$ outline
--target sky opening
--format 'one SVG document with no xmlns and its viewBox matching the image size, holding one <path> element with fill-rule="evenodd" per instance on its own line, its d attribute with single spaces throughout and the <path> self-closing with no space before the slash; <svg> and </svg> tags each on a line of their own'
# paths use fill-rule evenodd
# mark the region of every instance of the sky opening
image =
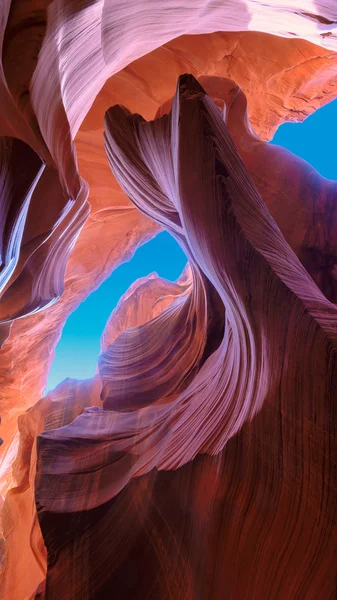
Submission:
<svg viewBox="0 0 337 600">
<path fill-rule="evenodd" d="M 186 256 L 172 236 L 166 232 L 161 232 L 151 240 L 137 249 L 131 260 L 122 264 L 101 284 L 99 288 L 88 296 L 68 318 L 63 329 L 61 339 L 57 345 L 55 355 L 49 375 L 45 393 L 51 390 L 67 377 L 77 379 L 85 379 L 94 376 L 100 350 L 100 339 L 109 316 L 131 284 L 155 271 L 161 277 L 174 282 L 181 274 L 187 262 Z"/>
<path fill-rule="evenodd" d="M 61 338 L 58 344 L 49 375 L 45 394 L 66 378 L 85 379 L 91 377 L 95 374 L 100 348 L 100 338 L 107 320 L 120 299 L 134 281 L 155 272 L 161 277 L 173 281 L 179 277 L 186 263 L 186 257 L 176 241 L 166 232 L 162 232 L 138 249 L 130 261 L 122 264 L 104 281 L 98 289 L 90 294 L 68 318 L 63 329 Z M 307 161 L 323 176 L 329 179 L 337 180 L 337 164 L 334 147 L 337 136 L 337 99 L 317 111 L 301 123 L 287 123 L 280 126 L 271 143 L 282 146 Z"/>
</svg>

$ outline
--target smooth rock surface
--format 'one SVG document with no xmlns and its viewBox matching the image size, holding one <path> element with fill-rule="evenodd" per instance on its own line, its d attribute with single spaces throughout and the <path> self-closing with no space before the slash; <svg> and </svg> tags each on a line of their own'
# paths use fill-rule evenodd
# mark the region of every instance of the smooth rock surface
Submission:
<svg viewBox="0 0 337 600">
<path fill-rule="evenodd" d="M 104 383 L 109 372 L 115 387 L 110 389 L 102 407 L 88 408 L 67 426 L 43 432 L 38 439 L 36 498 L 40 523 L 49 554 L 45 596 L 49 598 L 78 598 L 87 593 L 94 599 L 112 595 L 163 598 L 332 598 L 335 592 L 336 506 L 336 382 L 337 309 L 320 290 L 285 239 L 239 157 L 218 107 L 192 76 L 180 77 L 171 113 L 149 123 L 118 106 L 109 110 L 105 119 L 107 156 L 114 174 L 132 201 L 178 239 L 189 258 L 193 283 L 153 320 L 122 332 L 100 357 L 100 373 Z M 137 374 L 138 389 L 130 396 L 129 388 Z M 167 352 L 164 360 L 166 338 L 171 342 Z M 188 344 L 178 362 L 176 354 Z M 110 394 L 118 392 L 119 404 Z"/>
<path fill-rule="evenodd" d="M 10 570 L 22 537 L 25 547 L 41 544 L 27 538 L 35 512 L 32 497 L 32 481 L 27 474 L 33 462 L 34 439 L 40 426 L 32 430 L 28 450 L 24 427 L 18 428 L 18 418 L 41 398 L 55 347 L 67 316 L 111 271 L 160 228 L 134 208 L 120 188 L 106 161 L 103 140 L 103 116 L 108 107 L 119 103 L 149 119 L 168 111 L 179 74 L 189 72 L 196 76 L 221 109 L 226 105 L 226 124 L 246 168 L 285 239 L 328 300 L 336 303 L 336 184 L 320 178 L 312 168 L 281 149 L 268 147 L 262 140 L 268 140 L 281 122 L 302 119 L 337 95 L 337 41 L 336 33 L 337 11 L 334 2 L 298 1 L 194 2 L 192 6 L 169 0 L 156 12 L 154 1 L 122 3 L 110 0 L 92 3 L 39 0 L 5 0 L 0 7 L 0 34 L 2 49 L 0 80 L 1 115 L 0 120 L 0 186 L 1 192 L 0 223 L 0 409 L 2 414 L 0 484 L 3 497 L 11 487 L 28 520 L 20 523 L 14 513 L 6 518 L 7 538 L 11 520 L 24 531 L 12 529 L 6 552 Z M 127 325 L 137 326 L 157 316 L 163 308 L 160 300 L 146 316 L 144 307 L 134 322 L 126 299 L 111 321 L 111 338 L 107 337 L 100 363 L 104 377 L 102 395 L 106 408 L 116 408 L 121 403 L 114 394 L 109 362 L 118 368 L 107 347 Z M 11 600 L 21 600 L 28 575 L 30 598 L 44 571 L 42 559 L 28 558 L 29 549 L 12 576 Z M 180 373 L 175 382 L 185 386 L 193 379 L 201 354 L 215 351 L 207 343 L 186 359 L 187 380 Z M 217 297 L 207 288 L 206 298 L 219 319 Z M 129 409 L 139 408 L 144 400 L 130 392 Z M 36 421 L 43 427 L 44 420 L 35 406 Z M 154 403 L 162 396 L 160 386 L 153 393 Z M 151 305 L 151 284 L 144 283 Z M 172 375 L 170 400 L 176 397 Z M 160 369 L 165 366 L 167 356 L 161 356 Z M 200 304 L 196 314 L 201 330 Z M 251 129 L 247 120 L 246 95 Z M 135 344 L 131 335 L 127 344 Z"/>
<path fill-rule="evenodd" d="M 138 245 L 151 237 L 159 229 L 134 209 L 120 189 L 106 163 L 102 134 L 104 113 L 112 104 L 119 103 L 128 106 L 131 111 L 142 113 L 146 119 L 154 118 L 157 110 L 173 95 L 178 75 L 187 71 L 198 77 L 207 75 L 233 78 L 248 98 L 249 117 L 254 130 L 262 139 L 270 139 L 277 126 L 285 120 L 300 120 L 324 103 L 336 97 L 337 54 L 302 40 L 277 38 L 273 36 L 248 32 L 235 34 L 218 33 L 202 36 L 187 36 L 177 39 L 141 58 L 107 81 L 83 122 L 75 140 L 79 170 L 84 180 L 89 183 L 91 213 L 70 256 L 65 278 L 65 290 L 60 300 L 45 311 L 15 322 L 11 331 L 11 336 L 0 351 L 0 401 L 2 420 L 3 455 L 8 454 L 1 467 L 1 483 L 3 493 L 13 481 L 10 471 L 11 456 L 15 455 L 17 416 L 38 401 L 43 392 L 54 349 L 68 314 L 122 261 L 129 257 Z M 43 242 L 44 221 L 47 232 L 53 225 L 54 216 L 48 208 L 51 204 L 58 212 L 62 205 L 58 199 L 62 195 L 57 185 L 47 207 L 44 199 L 35 193 L 23 241 L 21 266 L 37 244 Z M 21 298 L 30 284 L 21 278 L 15 289 Z M 50 176 L 45 175 L 44 186 L 51 194 L 50 178 L 56 174 L 50 169 Z M 8 315 L 8 304 L 2 297 L 3 312 Z M 41 202 L 45 209 L 41 218 Z M 4 338 L 10 331 L 5 328 Z M 8 450 L 13 439 L 12 449 Z"/>
</svg>

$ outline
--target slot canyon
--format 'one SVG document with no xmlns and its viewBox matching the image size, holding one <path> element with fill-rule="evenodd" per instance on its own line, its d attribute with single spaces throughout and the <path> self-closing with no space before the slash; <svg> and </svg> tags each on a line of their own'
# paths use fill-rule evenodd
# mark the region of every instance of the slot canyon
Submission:
<svg viewBox="0 0 337 600">
<path fill-rule="evenodd" d="M 270 141 L 281 124 L 302 121 L 337 98 L 337 3 L 333 0 L 2 0 L 0 7 L 1 58 L 0 171 L 0 599 L 9 600 L 335 600 L 337 586 L 337 181 L 325 178 L 306 161 Z M 110 314 L 100 339 L 100 352 L 94 376 L 83 380 L 67 378 L 45 394 L 46 383 L 57 345 L 68 316 L 122 264 L 163 230 L 172 236 L 186 256 L 187 264 L 175 282 L 153 274 L 135 280 Z M 319 151 L 321 139 L 310 140 Z"/>
</svg>

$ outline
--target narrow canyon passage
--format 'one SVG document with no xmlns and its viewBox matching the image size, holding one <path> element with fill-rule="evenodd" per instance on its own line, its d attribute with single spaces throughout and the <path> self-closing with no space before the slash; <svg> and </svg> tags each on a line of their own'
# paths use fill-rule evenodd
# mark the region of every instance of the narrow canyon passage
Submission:
<svg viewBox="0 0 337 600">
<path fill-rule="evenodd" d="M 96 370 L 100 348 L 99 340 L 109 315 L 133 282 L 154 272 L 164 279 L 175 281 L 183 270 L 186 259 L 179 246 L 169 234 L 163 232 L 145 245 L 139 248 L 131 259 L 117 268 L 107 280 L 100 285 L 97 291 L 92 292 L 86 300 L 69 316 L 56 349 L 56 355 L 51 366 L 45 394 L 52 390 L 66 378 L 85 379 L 94 376 Z M 284 148 L 310 163 L 322 176 L 337 181 L 337 165 L 332 151 L 334 139 L 337 135 L 337 100 L 316 111 L 305 122 L 297 124 L 293 123 L 281 125 L 270 143 Z M 315 140 L 320 138 L 320 149 L 318 152 Z"/>
<path fill-rule="evenodd" d="M 289 246 L 244 168 L 218 109 L 193 76 L 180 76 L 171 112 L 149 123 L 117 106 L 107 112 L 105 124 L 107 154 L 112 170 L 126 193 L 139 208 L 169 229 L 185 249 L 191 266 L 192 284 L 152 321 L 123 331 L 103 352 L 99 360 L 103 405 L 89 406 L 73 421 L 39 435 L 36 492 L 39 521 L 49 554 L 46 596 L 56 599 L 68 578 L 71 598 L 91 586 L 96 597 L 108 598 L 113 589 L 121 596 L 190 598 L 199 597 L 262 597 L 317 596 L 322 591 L 330 598 L 336 581 L 328 557 L 335 546 L 337 533 L 330 528 L 336 517 L 334 486 L 323 485 L 321 472 L 307 459 L 313 451 L 319 452 L 334 433 L 337 328 L 336 307 L 325 298 L 296 255 L 302 253 L 297 238 L 293 238 L 295 251 Z M 285 526 L 290 529 L 286 549 L 298 558 L 289 565 L 286 554 L 278 555 L 270 562 L 275 540 Z M 152 568 L 145 568 L 149 579 L 140 579 L 137 571 L 125 581 L 125 574 L 135 559 L 134 551 L 149 565 L 166 576 L 155 579 Z M 92 542 L 99 533 L 99 543 L 111 568 L 103 575 L 100 565 L 101 556 L 83 542 L 87 535 Z M 204 472 L 213 467 L 214 454 L 217 467 L 211 494 L 202 484 Z M 165 488 L 170 500 L 155 496 L 162 470 L 170 473 Z M 70 558 L 74 553 L 84 567 L 80 580 Z M 204 552 L 204 546 L 217 549 L 213 564 Z M 317 524 L 314 508 L 324 500 L 324 509 Z M 317 562 L 309 581 L 305 560 Z M 66 541 L 54 533 L 70 527 L 71 534 Z M 326 464 L 323 481 L 329 481 L 334 466 Z M 178 497 L 188 495 L 186 507 L 177 510 Z M 209 514 L 203 528 L 198 527 L 202 510 Z M 120 545 L 125 550 L 116 564 L 114 557 Z M 251 554 L 254 542 L 263 545 L 259 553 Z M 270 578 L 261 566 L 268 556 Z M 269 504 L 262 509 L 261 502 L 268 489 Z M 260 537 L 267 522 L 270 533 L 269 538 Z M 188 508 L 193 496 L 199 499 L 192 512 Z M 245 580 L 239 576 L 242 563 L 246 569 Z M 152 503 L 163 517 L 157 521 Z M 269 433 L 277 450 L 271 453 Z M 239 531 L 244 532 L 245 544 L 240 543 Z M 237 573 L 230 580 L 225 577 L 228 572 Z M 113 523 L 120 522 L 117 537 Z M 216 525 L 218 518 L 222 524 L 221 533 Z M 124 518 L 124 509 L 133 517 Z M 157 549 L 156 536 L 162 543 Z"/>
<path fill-rule="evenodd" d="M 5 0 L 0 7 L 0 392 L 0 600 L 282 600 L 334 600 L 336 595 L 337 515 L 337 412 L 337 176 L 334 145 L 337 132 L 337 11 L 334 0 L 239 0 L 162 0 L 96 0 Z"/>
</svg>

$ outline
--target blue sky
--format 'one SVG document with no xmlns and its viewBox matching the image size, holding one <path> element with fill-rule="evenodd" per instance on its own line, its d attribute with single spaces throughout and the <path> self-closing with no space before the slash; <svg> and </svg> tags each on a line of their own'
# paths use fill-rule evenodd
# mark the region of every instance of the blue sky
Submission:
<svg viewBox="0 0 337 600">
<path fill-rule="evenodd" d="M 301 123 L 287 123 L 280 126 L 275 135 L 271 143 L 282 146 L 301 157 L 309 163 L 323 176 L 329 179 L 337 180 L 336 142 L 337 128 L 337 99 L 317 111 Z"/>
<path fill-rule="evenodd" d="M 121 297 L 135 280 L 154 272 L 166 279 L 173 281 L 179 277 L 186 263 L 186 257 L 178 245 L 168 233 L 164 232 L 159 234 L 152 240 L 137 250 L 131 260 L 118 267 L 105 282 L 84 301 L 69 317 L 64 327 L 56 352 L 49 376 L 46 391 L 50 390 L 67 377 L 82 379 L 92 377 L 95 373 L 100 344 L 100 337 L 109 316 Z M 337 137 L 337 100 L 316 111 L 302 123 L 289 123 L 281 125 L 271 143 L 282 146 L 301 157 L 314 166 L 326 178 L 337 180 L 337 162 L 335 156 L 335 141 Z"/>
<path fill-rule="evenodd" d="M 174 281 L 179 277 L 186 263 L 186 257 L 175 240 L 166 232 L 162 232 L 146 244 L 138 248 L 131 260 L 121 265 L 69 316 L 64 327 L 61 338 L 57 346 L 54 360 L 49 375 L 46 391 L 50 390 L 67 377 L 82 379 L 92 377 L 95 373 L 100 347 L 100 338 L 107 320 L 121 297 L 134 281 L 153 272 L 166 279 Z"/>
</svg>

